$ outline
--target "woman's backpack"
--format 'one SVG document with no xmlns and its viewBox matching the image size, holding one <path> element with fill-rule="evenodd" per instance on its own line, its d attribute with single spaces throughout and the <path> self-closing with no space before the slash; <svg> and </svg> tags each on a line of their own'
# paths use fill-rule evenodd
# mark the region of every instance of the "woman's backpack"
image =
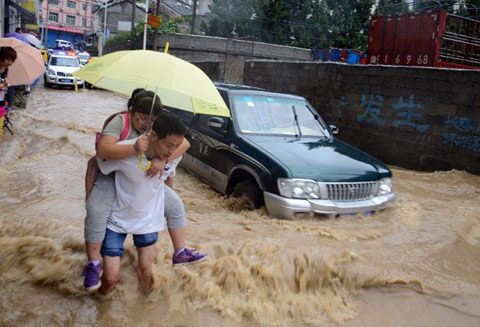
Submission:
<svg viewBox="0 0 480 327">
<path fill-rule="evenodd" d="M 92 189 L 98 174 L 99 168 L 97 163 L 96 156 L 90 158 L 87 164 L 87 169 L 85 177 L 86 198 L 88 199 L 88 197 Z M 124 126 L 120 135 L 119 141 L 125 140 L 128 136 L 130 132 L 130 118 L 127 110 L 122 112 L 118 112 L 113 114 L 106 119 L 103 126 L 102 131 L 116 115 L 121 114 L 123 117 Z M 102 132 L 96 132 L 95 150 L 97 147 L 102 135 Z"/>
<path fill-rule="evenodd" d="M 121 114 L 123 118 L 124 126 L 121 133 L 118 141 L 122 141 L 126 139 L 128 136 L 130 132 L 130 117 L 128 111 L 124 111 L 122 112 L 118 112 L 113 114 L 106 119 L 102 128 L 102 131 L 110 122 L 116 115 Z M 102 135 L 102 132 L 97 132 L 96 135 L 95 145 L 95 149 L 97 149 L 97 147 Z"/>
</svg>

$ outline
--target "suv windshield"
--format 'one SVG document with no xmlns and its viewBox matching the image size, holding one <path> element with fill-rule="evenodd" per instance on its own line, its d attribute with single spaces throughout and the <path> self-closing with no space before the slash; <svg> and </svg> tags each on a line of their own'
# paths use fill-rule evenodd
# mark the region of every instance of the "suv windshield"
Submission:
<svg viewBox="0 0 480 327">
<path fill-rule="evenodd" d="M 89 55 L 85 55 L 81 54 L 79 55 L 80 59 L 85 60 L 87 60 L 91 57 Z"/>
<path fill-rule="evenodd" d="M 73 67 L 79 67 L 78 59 L 74 58 L 54 57 L 52 57 L 50 63 L 50 65 L 56 66 Z"/>
<path fill-rule="evenodd" d="M 326 129 L 309 109 L 305 101 L 286 98 L 254 95 L 254 96 L 237 95 L 233 99 L 237 123 L 242 133 L 289 135 L 289 136 L 296 135 L 322 137 L 330 137 L 330 133 Z M 296 122 L 295 115 L 298 117 Z"/>
</svg>

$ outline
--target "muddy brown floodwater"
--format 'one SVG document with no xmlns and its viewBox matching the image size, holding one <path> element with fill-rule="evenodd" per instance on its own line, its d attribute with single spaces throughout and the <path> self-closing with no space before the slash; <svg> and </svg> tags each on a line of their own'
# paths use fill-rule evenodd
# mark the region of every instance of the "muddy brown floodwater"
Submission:
<svg viewBox="0 0 480 327">
<path fill-rule="evenodd" d="M 158 252 L 154 273 L 155 279 L 154 290 L 148 298 L 139 294 L 135 270 L 136 254 L 130 237 L 122 263 L 119 284 L 109 298 L 103 299 L 83 291 L 81 273 L 85 260 L 83 239 L 84 203 L 84 174 L 87 160 L 94 152 L 94 137 L 107 115 L 126 108 L 126 98 L 102 90 L 81 90 L 77 93 L 70 90 L 45 89 L 40 86 L 32 91 L 27 110 L 16 110 L 13 118 L 15 136 L 6 136 L 0 146 L 0 326 L 324 326 L 480 326 L 480 177 L 460 171 L 436 172 L 432 173 L 411 171 L 392 167 L 397 201 L 385 211 L 371 215 L 342 216 L 338 218 L 300 217 L 294 220 L 269 219 L 262 209 L 252 212 L 236 210 L 237 202 L 222 196 L 179 168 L 175 188 L 184 201 L 187 209 L 187 245 L 209 254 L 210 260 L 203 264 L 173 269 L 171 265 L 172 246 L 167 232 L 162 232 L 157 244 Z"/>
</svg>

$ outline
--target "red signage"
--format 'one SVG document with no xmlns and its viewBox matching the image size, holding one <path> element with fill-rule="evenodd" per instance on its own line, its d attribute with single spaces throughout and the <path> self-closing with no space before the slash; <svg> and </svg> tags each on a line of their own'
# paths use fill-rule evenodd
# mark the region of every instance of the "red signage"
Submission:
<svg viewBox="0 0 480 327">
<path fill-rule="evenodd" d="M 48 25 L 48 29 L 52 30 L 56 30 L 61 31 L 70 32 L 78 34 L 85 34 L 85 31 L 80 29 L 75 29 L 66 27 L 62 27 L 50 25 Z"/>
<path fill-rule="evenodd" d="M 158 16 L 152 15 L 154 14 L 149 14 L 147 23 L 151 26 L 155 28 L 158 28 L 162 22 L 162 18 Z"/>
</svg>

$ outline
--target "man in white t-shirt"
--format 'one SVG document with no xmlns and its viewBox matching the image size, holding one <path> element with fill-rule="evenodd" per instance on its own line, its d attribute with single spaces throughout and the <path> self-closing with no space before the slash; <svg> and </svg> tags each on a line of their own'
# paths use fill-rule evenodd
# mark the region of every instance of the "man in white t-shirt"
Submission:
<svg viewBox="0 0 480 327">
<path fill-rule="evenodd" d="M 152 266 L 156 253 L 155 244 L 158 238 L 158 231 L 163 230 L 164 220 L 164 179 L 158 178 L 149 178 L 139 167 L 139 160 L 137 156 L 116 160 L 106 160 L 98 158 L 99 167 L 103 174 L 108 174 L 115 171 L 115 182 L 116 196 L 110 216 L 107 222 L 107 229 L 101 250 L 104 272 L 102 278 L 102 286 L 98 289 L 101 294 L 106 295 L 110 293 L 118 279 L 121 258 L 124 251 L 124 241 L 128 233 L 133 235 L 134 241 L 138 255 L 138 274 L 141 292 L 147 293 L 151 290 L 152 280 Z M 161 113 L 153 124 L 152 132 L 148 139 L 149 145 L 145 154 L 147 158 L 167 159 L 183 141 L 186 130 L 180 118 L 170 113 Z M 119 144 L 134 144 L 136 139 L 119 142 Z"/>
</svg>

